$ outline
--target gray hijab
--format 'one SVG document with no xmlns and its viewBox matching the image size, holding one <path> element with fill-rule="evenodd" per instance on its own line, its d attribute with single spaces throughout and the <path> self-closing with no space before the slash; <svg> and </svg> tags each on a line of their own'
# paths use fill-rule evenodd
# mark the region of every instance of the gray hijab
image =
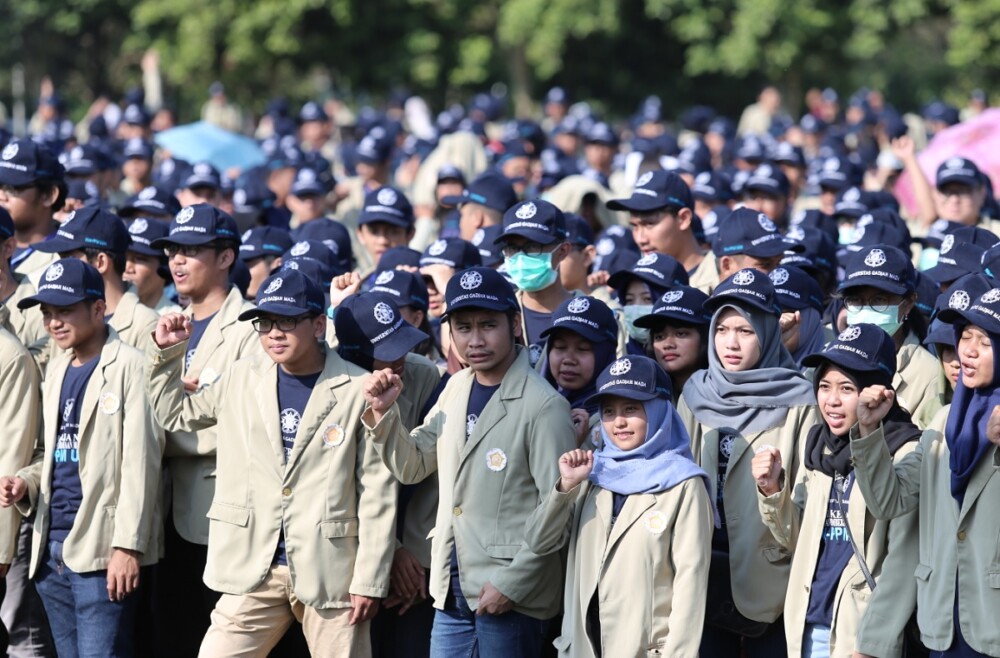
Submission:
<svg viewBox="0 0 1000 658">
<path fill-rule="evenodd" d="M 711 428 L 731 428 L 743 434 L 754 434 L 780 426 L 785 422 L 789 407 L 816 403 L 812 385 L 798 370 L 794 361 L 781 341 L 778 317 L 755 308 L 731 303 L 719 308 L 712 317 L 709 334 L 710 340 L 714 340 L 718 319 L 726 309 L 734 309 L 753 326 L 761 347 L 760 361 L 753 369 L 737 372 L 727 371 L 722 364 L 713 343 L 709 345 L 709 367 L 693 374 L 685 386 L 682 396 L 698 421 Z"/>
</svg>

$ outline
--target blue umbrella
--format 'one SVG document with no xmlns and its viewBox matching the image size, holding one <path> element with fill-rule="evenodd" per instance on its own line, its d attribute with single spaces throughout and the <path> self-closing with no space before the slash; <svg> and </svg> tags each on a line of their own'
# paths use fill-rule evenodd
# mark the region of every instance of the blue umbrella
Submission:
<svg viewBox="0 0 1000 658">
<path fill-rule="evenodd" d="M 244 170 L 265 163 L 267 157 L 253 139 L 227 131 L 213 124 L 203 121 L 198 122 L 179 126 L 156 134 L 155 141 L 159 146 L 171 152 L 173 156 L 193 163 L 200 162 L 208 162 L 221 171 L 234 167 L 238 167 Z"/>
</svg>

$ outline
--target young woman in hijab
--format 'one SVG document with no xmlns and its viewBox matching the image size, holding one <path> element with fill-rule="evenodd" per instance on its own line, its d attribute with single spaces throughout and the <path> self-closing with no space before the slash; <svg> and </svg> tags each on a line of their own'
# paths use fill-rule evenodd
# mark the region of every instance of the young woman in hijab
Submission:
<svg viewBox="0 0 1000 658">
<path fill-rule="evenodd" d="M 949 324 L 941 321 L 937 316 L 948 308 L 966 310 L 971 302 L 992 288 L 993 282 L 983 274 L 969 274 L 959 278 L 950 285 L 947 290 L 939 295 L 935 304 L 935 315 L 922 344 L 937 357 L 942 369 L 942 375 L 947 385 L 944 388 L 944 398 L 946 405 L 938 414 L 947 413 L 961 374 L 961 363 L 954 345 L 954 328 Z M 936 416 L 930 426 L 932 427 L 940 425 Z"/>
<path fill-rule="evenodd" d="M 906 626 L 916 602 L 916 584 L 912 575 L 918 563 L 916 512 L 912 512 L 892 521 L 875 521 L 858 486 L 850 459 L 849 432 L 856 422 L 859 393 L 872 384 L 890 389 L 896 366 L 895 346 L 891 337 L 875 325 L 859 324 L 844 331 L 821 352 L 806 356 L 802 365 L 815 368 L 814 389 L 823 421 L 812 427 L 807 435 L 799 483 L 781 479 L 782 460 L 775 448 L 763 448 L 753 457 L 751 471 L 758 488 L 760 515 L 776 540 L 793 554 L 784 611 L 784 621 L 788 655 L 806 658 L 850 657 L 857 651 L 887 657 L 899 657 L 903 652 Z M 889 453 L 897 463 L 915 448 L 921 434 L 906 411 L 895 404 L 882 424 Z"/>
<path fill-rule="evenodd" d="M 892 336 L 897 347 L 897 372 L 892 384 L 900 406 L 910 412 L 916 425 L 922 429 L 926 428 L 944 403 L 944 383 L 941 376 L 941 367 L 936 358 L 921 345 L 927 330 L 926 320 L 916 306 L 916 273 L 908 255 L 897 248 L 884 245 L 876 247 L 866 247 L 847 258 L 844 265 L 845 275 L 838 289 L 843 297 L 847 327 L 862 323 L 875 324 Z"/>
<path fill-rule="evenodd" d="M 688 285 L 688 274 L 681 264 L 671 256 L 655 252 L 645 254 L 627 270 L 621 270 L 612 274 L 606 285 L 615 290 L 622 307 L 623 322 L 629 339 L 625 349 L 628 354 L 644 355 L 649 334 L 648 330 L 635 326 L 635 319 L 651 313 L 654 301 L 658 299 L 673 285 Z"/>
<path fill-rule="evenodd" d="M 769 278 L 758 270 L 742 269 L 720 284 L 706 303 L 707 310 L 714 312 L 710 328 L 709 368 L 695 373 L 686 384 L 677 409 L 691 436 L 693 456 L 711 476 L 712 490 L 722 523 L 712 538 L 713 558 L 702 646 L 702 656 L 768 658 L 786 653 L 781 617 L 791 560 L 790 552 L 774 539 L 760 518 L 756 500 L 756 486 L 748 465 L 756 451 L 766 445 L 777 446 L 792 482 L 799 469 L 799 440 L 819 420 L 811 384 L 802 376 L 781 341 L 774 287 Z"/>
<path fill-rule="evenodd" d="M 545 362 L 543 368 L 545 378 L 569 403 L 579 446 L 590 436 L 595 447 L 600 436 L 592 434 L 599 421 L 597 413 L 599 400 L 593 397 L 597 377 L 615 358 L 618 346 L 617 333 L 618 326 L 614 314 L 606 304 L 594 297 L 580 296 L 563 302 L 553 314 L 551 326 L 539 334 L 546 342 Z"/>
<path fill-rule="evenodd" d="M 697 658 L 705 604 L 713 515 L 707 474 L 692 461 L 688 436 L 671 402 L 670 380 L 651 358 L 628 355 L 611 363 L 596 380 L 603 440 L 598 451 L 573 450 L 560 457 L 560 481 L 528 521 L 526 543 L 537 554 L 549 554 L 569 543 L 562 632 L 554 643 L 561 656 L 584 658 L 663 655 L 675 658 Z"/>
<path fill-rule="evenodd" d="M 649 338 L 646 344 L 646 352 L 671 378 L 674 400 L 676 404 L 686 382 L 694 372 L 708 368 L 708 329 L 711 316 L 705 311 L 704 304 L 709 297 L 703 292 L 689 286 L 677 285 L 668 290 L 655 303 L 651 313 L 635 320 L 635 326 L 649 330 Z"/>
<path fill-rule="evenodd" d="M 782 342 L 791 355 L 793 360 L 802 369 L 802 360 L 807 356 L 820 351 L 832 336 L 827 336 L 822 322 L 823 293 L 815 279 L 803 270 L 793 266 L 780 266 L 768 274 L 775 288 L 777 300 L 782 312 L 779 321 Z"/>
<path fill-rule="evenodd" d="M 922 641 L 935 657 L 1000 656 L 1000 627 L 995 618 L 1000 606 L 1000 569 L 997 558 L 997 529 L 1000 525 L 1000 479 L 997 475 L 1000 451 L 1000 289 L 993 288 L 971 302 L 967 309 L 950 308 L 940 313 L 940 320 L 954 324 L 956 348 L 963 370 L 946 420 L 924 432 L 917 449 L 894 466 L 884 436 L 885 419 L 893 407 L 894 391 L 882 386 L 870 386 L 861 392 L 858 405 L 858 426 L 851 429 L 850 444 L 857 483 L 873 516 L 887 520 L 919 509 L 919 562 L 915 570 L 917 593 L 917 619 Z"/>
</svg>

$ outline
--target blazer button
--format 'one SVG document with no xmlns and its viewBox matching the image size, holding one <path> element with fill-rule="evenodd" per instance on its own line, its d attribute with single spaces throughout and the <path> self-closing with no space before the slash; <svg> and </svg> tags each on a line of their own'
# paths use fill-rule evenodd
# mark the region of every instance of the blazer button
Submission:
<svg viewBox="0 0 1000 658">
<path fill-rule="evenodd" d="M 462 509 L 457 506 L 453 508 L 453 515 L 457 517 L 462 515 Z"/>
<path fill-rule="evenodd" d="M 292 492 L 291 488 L 287 487 L 285 487 L 282 491 L 283 496 L 289 496 L 293 493 Z"/>
<path fill-rule="evenodd" d="M 958 540 L 963 542 L 966 538 L 966 532 L 964 531 L 959 531 L 957 535 Z"/>
</svg>

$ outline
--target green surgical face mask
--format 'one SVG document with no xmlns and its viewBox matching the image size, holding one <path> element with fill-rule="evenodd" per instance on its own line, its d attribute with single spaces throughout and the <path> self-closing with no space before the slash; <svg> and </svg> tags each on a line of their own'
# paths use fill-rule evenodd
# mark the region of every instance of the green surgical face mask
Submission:
<svg viewBox="0 0 1000 658">
<path fill-rule="evenodd" d="M 533 292 L 546 288 L 554 283 L 558 275 L 552 266 L 552 252 L 547 252 L 536 255 L 530 255 L 519 252 L 506 258 L 505 263 L 507 273 L 518 288 L 526 292 Z"/>
<path fill-rule="evenodd" d="M 633 304 L 623 306 L 623 313 L 627 331 L 630 337 L 639 342 L 644 343 L 648 341 L 650 333 L 649 328 L 639 328 L 634 325 L 635 320 L 641 317 L 652 313 L 653 304 Z"/>
<path fill-rule="evenodd" d="M 902 322 L 899 317 L 900 313 L 900 305 L 891 305 L 884 311 L 877 311 L 867 306 L 855 311 L 848 309 L 847 320 L 848 325 L 852 326 L 863 323 L 872 324 L 881 328 L 892 337 L 902 326 Z"/>
<path fill-rule="evenodd" d="M 940 253 L 938 249 L 930 248 L 926 248 L 921 251 L 919 258 L 918 267 L 918 271 L 925 271 L 937 265 Z"/>
</svg>

